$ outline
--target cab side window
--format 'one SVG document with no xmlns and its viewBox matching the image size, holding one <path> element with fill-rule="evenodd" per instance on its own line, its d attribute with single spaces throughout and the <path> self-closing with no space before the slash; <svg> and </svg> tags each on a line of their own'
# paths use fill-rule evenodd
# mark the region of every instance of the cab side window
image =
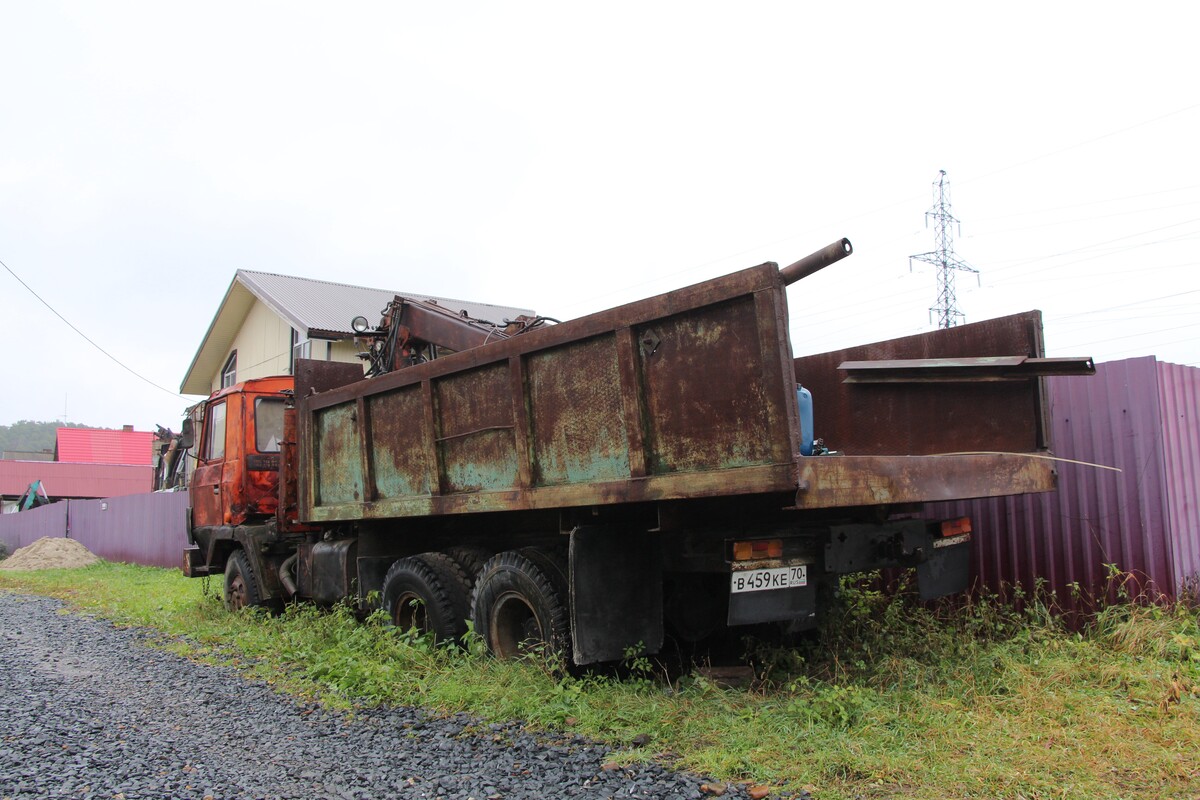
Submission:
<svg viewBox="0 0 1200 800">
<path fill-rule="evenodd" d="M 208 419 L 203 457 L 207 461 L 222 459 L 225 455 L 226 437 L 226 404 L 222 402 L 211 407 Z"/>
<path fill-rule="evenodd" d="M 255 416 L 256 450 L 261 453 L 276 453 L 280 451 L 280 444 L 283 438 L 284 416 L 284 403 L 282 399 L 270 398 L 255 398 Z"/>
</svg>

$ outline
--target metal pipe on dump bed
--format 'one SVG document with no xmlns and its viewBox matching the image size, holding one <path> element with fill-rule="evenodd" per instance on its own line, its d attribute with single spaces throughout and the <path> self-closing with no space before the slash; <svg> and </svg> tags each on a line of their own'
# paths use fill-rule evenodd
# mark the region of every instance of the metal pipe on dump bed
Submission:
<svg viewBox="0 0 1200 800">
<path fill-rule="evenodd" d="M 807 256 L 780 270 L 780 275 L 785 285 L 789 285 L 809 276 L 843 258 L 851 254 L 853 249 L 849 239 L 843 238 Z"/>
</svg>

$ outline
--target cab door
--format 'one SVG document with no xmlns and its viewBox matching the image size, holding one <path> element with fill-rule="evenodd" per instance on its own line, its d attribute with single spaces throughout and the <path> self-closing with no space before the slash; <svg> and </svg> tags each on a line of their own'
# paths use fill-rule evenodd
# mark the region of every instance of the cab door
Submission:
<svg viewBox="0 0 1200 800">
<path fill-rule="evenodd" d="M 192 523 L 194 527 L 221 525 L 225 523 L 225 505 L 223 495 L 224 473 L 227 459 L 229 432 L 229 398 L 225 397 L 209 404 L 206 409 L 197 465 L 191 481 Z"/>
</svg>

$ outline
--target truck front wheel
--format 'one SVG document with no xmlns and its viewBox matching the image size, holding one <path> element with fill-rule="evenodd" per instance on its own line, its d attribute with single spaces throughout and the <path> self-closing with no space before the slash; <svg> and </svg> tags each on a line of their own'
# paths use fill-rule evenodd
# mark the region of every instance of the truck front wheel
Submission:
<svg viewBox="0 0 1200 800">
<path fill-rule="evenodd" d="M 226 565 L 224 585 L 224 602 L 228 611 L 235 612 L 243 608 L 263 605 L 261 588 L 249 566 L 249 562 L 244 552 L 239 549 L 229 555 Z"/>
<path fill-rule="evenodd" d="M 451 557 L 438 553 L 427 553 L 397 560 L 387 572 L 383 584 L 383 606 L 393 624 L 405 630 L 414 629 L 422 633 L 432 633 L 436 641 L 457 641 L 466 631 L 465 619 L 468 611 L 467 579 L 461 567 Z"/>
<path fill-rule="evenodd" d="M 544 557 L 537 557 L 534 553 L 510 551 L 497 554 L 485 564 L 475 584 L 472 607 L 476 631 L 482 636 L 495 656 L 503 659 L 516 658 L 544 645 L 550 652 L 568 657 L 570 637 L 566 589 L 559 570 Z"/>
</svg>

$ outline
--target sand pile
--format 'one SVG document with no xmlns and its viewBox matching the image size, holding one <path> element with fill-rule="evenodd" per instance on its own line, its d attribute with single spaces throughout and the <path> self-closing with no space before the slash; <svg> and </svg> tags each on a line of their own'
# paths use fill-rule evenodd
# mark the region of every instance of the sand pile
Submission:
<svg viewBox="0 0 1200 800">
<path fill-rule="evenodd" d="M 65 569 L 84 567 L 97 563 L 100 559 L 79 542 L 68 538 L 45 537 L 15 551 L 9 558 L 0 561 L 0 570 L 20 570 Z"/>
</svg>

